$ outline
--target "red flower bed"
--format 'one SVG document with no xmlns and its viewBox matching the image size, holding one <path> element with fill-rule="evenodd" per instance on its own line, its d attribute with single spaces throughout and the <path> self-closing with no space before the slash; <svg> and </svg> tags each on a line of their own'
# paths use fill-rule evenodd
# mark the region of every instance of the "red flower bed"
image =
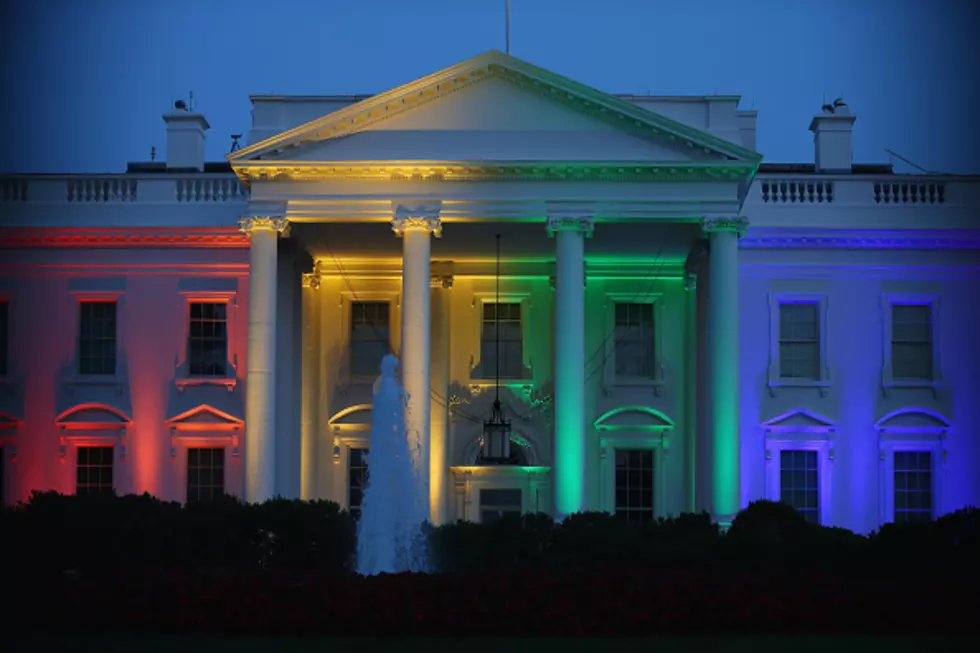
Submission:
<svg viewBox="0 0 980 653">
<path fill-rule="evenodd" d="M 119 574 L 51 579 L 18 578 L 18 626 L 51 631 L 90 631 L 205 632 L 242 634 L 417 635 L 581 636 L 761 632 L 974 632 L 980 627 L 969 609 L 980 604 L 980 590 L 973 579 L 923 578 L 846 578 L 817 575 L 770 577 L 758 575 L 628 569 L 595 569 L 582 572 L 501 574 L 467 577 L 402 575 L 332 580 L 283 574 Z"/>
</svg>

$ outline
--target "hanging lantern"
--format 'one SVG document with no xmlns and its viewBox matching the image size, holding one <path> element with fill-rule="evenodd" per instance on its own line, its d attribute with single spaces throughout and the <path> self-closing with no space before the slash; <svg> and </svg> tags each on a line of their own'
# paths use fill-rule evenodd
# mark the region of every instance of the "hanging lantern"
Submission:
<svg viewBox="0 0 980 653">
<path fill-rule="evenodd" d="M 504 419 L 501 405 L 498 398 L 493 404 L 490 420 L 484 421 L 483 434 L 482 461 L 491 464 L 501 464 L 509 461 L 511 457 L 510 445 L 511 429 L 510 421 Z"/>
</svg>

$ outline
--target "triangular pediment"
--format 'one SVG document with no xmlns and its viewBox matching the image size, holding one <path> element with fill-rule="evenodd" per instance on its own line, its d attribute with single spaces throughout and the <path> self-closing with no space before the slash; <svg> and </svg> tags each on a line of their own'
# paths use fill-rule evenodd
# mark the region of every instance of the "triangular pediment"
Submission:
<svg viewBox="0 0 980 653">
<path fill-rule="evenodd" d="M 944 430 L 950 427 L 951 423 L 943 416 L 933 411 L 912 408 L 894 411 L 884 416 L 875 423 L 875 428 L 879 430 L 896 429 L 914 431 L 923 431 Z"/>
<path fill-rule="evenodd" d="M 0 411 L 0 430 L 14 428 L 20 424 L 22 420 L 7 413 Z"/>
<path fill-rule="evenodd" d="M 93 404 L 84 404 L 67 409 L 55 419 L 55 423 L 62 426 L 96 424 L 125 426 L 131 422 L 130 418 L 118 410 L 107 405 Z"/>
<path fill-rule="evenodd" d="M 202 404 L 194 408 L 167 420 L 167 424 L 172 427 L 196 425 L 207 426 L 241 426 L 243 421 L 231 415 L 206 404 Z"/>
<path fill-rule="evenodd" d="M 623 430 L 627 429 L 648 430 L 663 430 L 673 428 L 674 422 L 668 417 L 656 409 L 643 406 L 625 406 L 608 411 L 597 419 L 593 426 L 599 430 Z"/>
<path fill-rule="evenodd" d="M 247 177 L 250 166 L 291 163 L 300 166 L 317 162 L 495 161 L 499 162 L 572 161 L 647 162 L 745 165 L 753 171 L 761 156 L 740 146 L 537 67 L 503 53 L 493 50 L 441 71 L 370 98 L 227 155 L 238 174 Z"/>
<path fill-rule="evenodd" d="M 363 427 L 370 426 L 372 422 L 372 405 L 368 404 L 358 404 L 360 405 L 351 406 L 340 411 L 328 420 L 329 426 L 348 426 Z"/>
<path fill-rule="evenodd" d="M 836 425 L 833 421 L 825 417 L 804 409 L 791 411 L 783 414 L 762 423 L 762 426 L 767 428 L 794 429 L 823 430 L 833 429 Z"/>
</svg>

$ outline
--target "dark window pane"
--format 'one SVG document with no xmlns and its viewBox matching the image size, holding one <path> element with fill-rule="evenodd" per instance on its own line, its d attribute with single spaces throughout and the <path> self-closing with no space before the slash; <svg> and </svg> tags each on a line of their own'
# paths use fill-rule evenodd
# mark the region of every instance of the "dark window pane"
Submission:
<svg viewBox="0 0 980 653">
<path fill-rule="evenodd" d="M 652 378 L 656 376 L 656 356 L 653 312 L 654 306 L 650 303 L 617 303 L 615 307 L 614 346 L 615 373 L 617 377 Z"/>
<path fill-rule="evenodd" d="M 224 495 L 225 491 L 224 483 L 225 449 L 220 447 L 216 448 L 202 448 L 194 447 L 188 449 L 187 482 L 187 502 L 204 501 L 209 501 Z"/>
<path fill-rule="evenodd" d="M 820 522 L 819 510 L 820 494 L 818 480 L 819 473 L 817 452 L 810 450 L 781 450 L 780 455 L 780 501 L 789 505 L 804 515 L 807 520 L 816 523 Z"/>
<path fill-rule="evenodd" d="M 116 361 L 116 315 L 117 305 L 115 301 L 86 301 L 79 304 L 78 369 L 80 375 L 115 375 Z"/>
<path fill-rule="evenodd" d="M 113 482 L 114 447 L 80 446 L 77 450 L 76 475 L 76 493 L 80 495 L 91 494 L 110 494 L 114 493 Z"/>
<path fill-rule="evenodd" d="M 617 449 L 615 453 L 616 469 L 615 513 L 618 518 L 630 521 L 645 521 L 654 519 L 654 450 L 635 450 Z"/>
<path fill-rule="evenodd" d="M 368 469 L 369 457 L 369 450 L 351 448 L 348 452 L 348 510 L 355 519 L 360 516 L 364 490 L 369 482 L 369 473 Z"/>
</svg>

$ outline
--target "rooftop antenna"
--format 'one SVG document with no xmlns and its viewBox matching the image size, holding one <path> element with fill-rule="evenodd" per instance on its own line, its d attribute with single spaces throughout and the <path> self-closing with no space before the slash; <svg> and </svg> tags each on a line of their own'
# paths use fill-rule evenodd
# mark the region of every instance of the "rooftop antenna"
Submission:
<svg viewBox="0 0 980 653">
<path fill-rule="evenodd" d="M 155 161 L 156 155 L 156 148 L 155 146 L 151 146 L 151 151 L 150 158 L 151 162 Z"/>
<path fill-rule="evenodd" d="M 232 134 L 231 137 L 233 141 L 231 147 L 230 152 L 234 152 L 239 149 L 240 149 L 240 145 L 239 140 L 242 136 L 242 134 Z"/>
<path fill-rule="evenodd" d="M 510 0 L 505 0 L 505 50 L 506 54 L 510 55 Z"/>
<path fill-rule="evenodd" d="M 195 105 L 194 100 L 194 93 L 193 91 L 189 91 L 189 106 L 188 108 L 190 112 L 194 112 Z"/>
</svg>

